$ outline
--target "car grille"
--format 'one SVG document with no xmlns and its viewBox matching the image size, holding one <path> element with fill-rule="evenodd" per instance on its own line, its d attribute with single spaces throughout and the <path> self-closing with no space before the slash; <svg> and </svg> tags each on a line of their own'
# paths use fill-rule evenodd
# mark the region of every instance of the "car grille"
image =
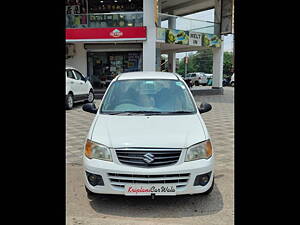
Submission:
<svg viewBox="0 0 300 225">
<path fill-rule="evenodd" d="M 110 181 L 111 185 L 117 188 L 124 188 L 126 184 L 172 184 L 176 185 L 176 188 L 182 188 L 186 186 L 188 182 L 190 175 L 189 173 L 176 174 L 156 175 L 146 175 L 126 174 L 112 173 L 108 173 L 108 177 Z"/>
<path fill-rule="evenodd" d="M 175 164 L 178 162 L 181 152 L 181 149 L 116 149 L 116 153 L 119 161 L 124 164 L 141 167 L 148 167 L 146 168 L 153 167 L 163 166 Z"/>
</svg>

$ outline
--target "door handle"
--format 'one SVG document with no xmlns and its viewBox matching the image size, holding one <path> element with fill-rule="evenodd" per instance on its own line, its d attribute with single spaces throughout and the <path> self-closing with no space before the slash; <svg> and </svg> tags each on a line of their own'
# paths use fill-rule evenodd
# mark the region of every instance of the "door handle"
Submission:
<svg viewBox="0 0 300 225">
<path fill-rule="evenodd" d="M 75 82 L 72 81 L 69 83 L 73 84 Z"/>
</svg>

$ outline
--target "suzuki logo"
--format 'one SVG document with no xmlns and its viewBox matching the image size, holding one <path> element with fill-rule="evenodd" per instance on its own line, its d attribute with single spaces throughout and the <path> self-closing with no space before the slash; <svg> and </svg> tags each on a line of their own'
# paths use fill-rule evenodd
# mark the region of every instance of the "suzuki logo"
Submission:
<svg viewBox="0 0 300 225">
<path fill-rule="evenodd" d="M 146 163 L 150 164 L 151 163 L 155 160 L 155 156 L 154 155 L 150 153 L 146 153 L 143 157 L 143 159 Z"/>
</svg>

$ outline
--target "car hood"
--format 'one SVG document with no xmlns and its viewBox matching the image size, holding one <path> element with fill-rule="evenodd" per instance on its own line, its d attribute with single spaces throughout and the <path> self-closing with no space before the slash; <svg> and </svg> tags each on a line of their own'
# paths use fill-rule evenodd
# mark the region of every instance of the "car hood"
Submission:
<svg viewBox="0 0 300 225">
<path fill-rule="evenodd" d="M 196 143 L 206 140 L 208 137 L 204 123 L 202 119 L 198 114 L 188 115 L 157 116 L 133 115 L 129 116 L 125 115 L 103 115 L 99 114 L 94 124 L 93 130 L 91 135 L 91 139 L 96 142 L 100 143 L 112 148 L 135 147 L 142 147 L 171 148 L 185 148 Z"/>
</svg>

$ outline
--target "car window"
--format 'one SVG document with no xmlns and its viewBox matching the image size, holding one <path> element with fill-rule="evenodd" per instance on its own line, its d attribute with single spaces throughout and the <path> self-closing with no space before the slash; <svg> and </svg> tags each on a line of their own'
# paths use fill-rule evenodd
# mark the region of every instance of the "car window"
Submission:
<svg viewBox="0 0 300 225">
<path fill-rule="evenodd" d="M 82 74 L 75 70 L 72 71 L 75 73 L 75 74 L 77 78 L 77 80 L 80 80 L 85 81 L 85 79 Z"/>
<path fill-rule="evenodd" d="M 131 112 L 153 112 L 165 114 L 179 112 L 196 113 L 196 108 L 188 91 L 185 85 L 182 81 L 174 80 L 161 80 L 157 79 L 151 80 L 141 79 L 139 80 L 121 80 L 115 81 L 109 89 L 106 96 L 103 100 L 100 112 L 102 113 Z"/>
<path fill-rule="evenodd" d="M 72 79 L 76 79 L 74 75 L 71 70 L 67 70 L 67 77 Z"/>
<path fill-rule="evenodd" d="M 191 77 L 196 77 L 196 74 L 192 74 Z"/>
</svg>

